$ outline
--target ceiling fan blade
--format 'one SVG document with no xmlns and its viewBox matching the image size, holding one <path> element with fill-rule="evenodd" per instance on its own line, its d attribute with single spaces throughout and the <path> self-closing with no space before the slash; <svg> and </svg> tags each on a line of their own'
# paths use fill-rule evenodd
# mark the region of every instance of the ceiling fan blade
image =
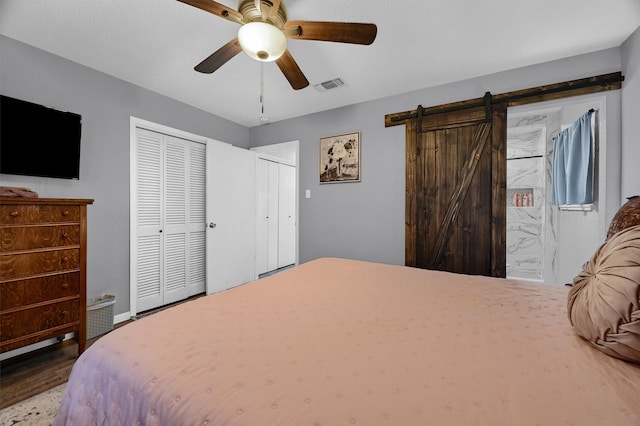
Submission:
<svg viewBox="0 0 640 426">
<path fill-rule="evenodd" d="M 289 21 L 284 26 L 285 33 L 289 38 L 307 40 L 327 41 L 367 45 L 371 44 L 375 40 L 377 33 L 377 28 L 376 24 L 360 23 L 332 22 L 304 21 Z"/>
<path fill-rule="evenodd" d="M 177 0 L 181 2 L 192 6 L 211 13 L 220 17 L 242 24 L 243 22 L 243 16 L 237 11 L 212 0 Z"/>
<path fill-rule="evenodd" d="M 223 46 L 196 66 L 194 69 L 199 72 L 208 74 L 212 73 L 238 54 L 242 50 L 240 46 L 237 37 Z"/>
<path fill-rule="evenodd" d="M 309 83 L 297 64 L 288 50 L 286 50 L 282 56 L 275 61 L 278 66 L 287 79 L 294 90 L 298 90 L 307 87 Z"/>
</svg>

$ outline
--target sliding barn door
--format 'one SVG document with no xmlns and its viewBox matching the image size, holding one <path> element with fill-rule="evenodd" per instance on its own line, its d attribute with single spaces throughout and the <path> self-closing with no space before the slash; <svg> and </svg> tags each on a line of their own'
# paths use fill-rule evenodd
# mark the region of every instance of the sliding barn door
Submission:
<svg viewBox="0 0 640 426">
<path fill-rule="evenodd" d="M 505 276 L 506 252 L 505 248 L 506 232 L 505 220 L 506 208 L 506 108 L 502 105 L 482 106 L 426 115 L 407 124 L 406 265 L 460 273 L 493 276 Z"/>
</svg>

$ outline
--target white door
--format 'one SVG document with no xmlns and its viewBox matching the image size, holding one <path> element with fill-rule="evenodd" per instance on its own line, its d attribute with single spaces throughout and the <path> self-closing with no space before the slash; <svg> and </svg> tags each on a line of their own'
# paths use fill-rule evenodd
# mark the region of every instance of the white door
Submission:
<svg viewBox="0 0 640 426">
<path fill-rule="evenodd" d="M 189 144 L 190 157 L 189 166 L 189 181 L 188 200 L 187 204 L 189 209 L 188 234 L 188 244 L 190 255 L 189 263 L 187 265 L 187 277 L 188 297 L 204 292 L 206 287 L 206 145 L 201 143 Z"/>
<path fill-rule="evenodd" d="M 280 268 L 294 264 L 296 255 L 295 251 L 296 235 L 295 200 L 296 176 L 296 171 L 295 167 L 284 164 L 279 164 L 278 189 L 278 262 L 277 267 Z"/>
<path fill-rule="evenodd" d="M 207 255 L 207 267 L 206 288 L 207 294 L 218 292 L 253 280 L 256 260 L 255 255 L 256 173 L 256 156 L 254 152 L 217 141 L 209 141 L 206 148 L 207 180 L 207 196 L 206 205 L 208 226 L 206 243 Z"/>
<path fill-rule="evenodd" d="M 161 134 L 141 129 L 136 129 L 135 169 L 136 213 L 132 227 L 136 228 L 135 240 L 132 240 L 132 264 L 131 285 L 136 287 L 136 311 L 140 312 L 163 304 L 162 278 L 163 260 L 162 251 L 163 241 L 162 237 L 163 215 L 162 189 L 163 185 L 162 161 L 164 152 Z"/>
<path fill-rule="evenodd" d="M 267 271 L 271 271 L 278 268 L 278 254 L 279 212 L 278 195 L 279 187 L 279 164 L 267 160 L 269 165 L 268 172 L 268 198 L 267 202 L 268 206 L 267 217 L 267 238 L 266 242 L 267 260 Z"/>
<path fill-rule="evenodd" d="M 257 230 L 256 253 L 256 274 L 261 274 L 269 271 L 269 249 L 268 251 L 270 214 L 269 210 L 270 186 L 270 173 L 269 173 L 271 162 L 261 158 L 257 158 L 257 181 L 256 185 L 257 189 Z"/>
<path fill-rule="evenodd" d="M 257 273 L 261 274 L 294 264 L 296 255 L 296 231 L 295 206 L 296 170 L 294 166 L 263 158 L 259 158 L 257 168 L 258 214 L 257 227 Z"/>
<path fill-rule="evenodd" d="M 298 141 L 256 147 L 251 149 L 259 154 L 257 170 L 258 212 L 257 218 L 256 273 L 261 274 L 296 263 L 298 232 L 296 219 L 298 210 L 296 161 L 298 157 Z M 275 217 L 277 220 L 269 220 Z"/>
<path fill-rule="evenodd" d="M 188 256 L 187 249 L 187 196 L 186 189 L 187 179 L 186 172 L 187 168 L 186 164 L 188 160 L 185 156 L 186 151 L 185 142 L 169 136 L 164 136 L 164 149 L 165 153 L 164 170 L 165 177 L 164 182 L 164 225 L 162 229 L 164 245 L 163 254 L 164 258 L 163 277 L 164 282 L 163 291 L 163 304 L 169 304 L 184 299 L 188 297 L 186 270 Z"/>
<path fill-rule="evenodd" d="M 136 175 L 135 193 L 137 197 L 136 208 L 136 238 L 133 246 L 134 256 L 132 285 L 136 285 L 136 313 L 181 300 L 204 291 L 205 245 L 204 191 L 205 179 L 205 153 L 204 144 L 183 139 L 144 129 L 138 128 L 135 153 Z"/>
</svg>

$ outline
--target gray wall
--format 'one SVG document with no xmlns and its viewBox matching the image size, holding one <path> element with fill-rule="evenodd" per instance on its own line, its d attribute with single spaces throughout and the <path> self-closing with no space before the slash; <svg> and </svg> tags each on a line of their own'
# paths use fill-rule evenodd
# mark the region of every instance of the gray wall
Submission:
<svg viewBox="0 0 640 426">
<path fill-rule="evenodd" d="M 640 35 L 640 27 L 622 46 L 622 70 L 625 78 L 622 96 L 622 131 L 623 145 L 621 171 L 622 177 L 621 193 L 623 203 L 628 196 L 640 195 L 640 168 L 638 163 L 640 159 Z"/>
<path fill-rule="evenodd" d="M 293 140 L 300 140 L 300 199 L 299 222 L 300 244 L 299 251 L 301 263 L 323 256 L 336 256 L 395 264 L 404 264 L 405 126 L 384 128 L 384 115 L 414 109 L 421 103 L 425 107 L 480 97 L 488 90 L 494 94 L 608 73 L 621 70 L 621 49 L 615 48 L 602 51 L 430 88 L 387 98 L 257 127 L 251 128 L 251 147 Z M 353 131 L 362 131 L 362 181 L 358 183 L 318 184 L 318 138 Z M 611 106 L 612 115 L 607 118 L 607 140 L 620 146 L 620 135 L 619 96 L 616 105 Z M 619 191 L 612 191 L 614 200 L 606 201 L 619 206 Z M 311 189 L 311 199 L 304 198 L 305 189 Z M 606 211 L 607 223 L 615 212 Z M 608 168 L 609 173 L 619 173 Z"/>
<path fill-rule="evenodd" d="M 88 208 L 88 297 L 108 293 L 116 295 L 115 315 L 129 311 L 129 185 L 130 115 L 196 134 L 247 147 L 249 140 L 249 129 L 128 83 L 0 35 L 0 89 L 2 94 L 77 113 L 82 115 L 81 168 L 79 181 L 0 175 L 0 185 L 31 187 L 42 197 L 78 198 L 94 198 L 96 203 Z"/>
<path fill-rule="evenodd" d="M 640 108 L 640 35 L 638 31 L 622 47 L 431 88 L 249 129 L 40 50 L 4 37 L 0 35 L 0 91 L 4 94 L 83 115 L 83 128 L 81 178 L 77 181 L 0 175 L 0 184 L 31 187 L 45 197 L 94 198 L 96 203 L 89 208 L 89 235 L 88 296 L 109 293 L 117 296 L 116 314 L 127 312 L 129 307 L 129 117 L 133 116 L 196 134 L 248 147 L 296 140 L 300 140 L 300 209 L 299 222 L 301 262 L 324 256 L 336 256 L 399 264 L 404 264 L 404 165 L 405 159 L 404 126 L 384 128 L 384 115 L 414 109 L 419 104 L 429 106 L 482 96 L 487 91 L 498 93 L 622 70 L 626 77 L 622 93 L 624 129 L 622 195 L 640 192 L 640 173 L 636 165 L 640 153 L 638 112 Z M 353 131 L 362 131 L 362 183 L 318 185 L 318 138 Z M 607 125 L 613 136 L 620 131 L 620 123 L 610 117 Z M 304 189 L 311 189 L 311 199 L 304 198 Z"/>
</svg>

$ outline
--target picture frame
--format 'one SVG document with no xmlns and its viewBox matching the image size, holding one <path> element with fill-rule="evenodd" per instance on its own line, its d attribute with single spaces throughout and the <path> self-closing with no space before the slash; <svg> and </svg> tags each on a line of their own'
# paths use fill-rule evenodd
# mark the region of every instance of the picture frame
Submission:
<svg viewBox="0 0 640 426">
<path fill-rule="evenodd" d="M 319 145 L 319 183 L 329 183 L 361 182 L 361 162 L 360 158 L 361 148 L 361 136 L 360 131 L 338 135 L 320 138 Z"/>
</svg>

